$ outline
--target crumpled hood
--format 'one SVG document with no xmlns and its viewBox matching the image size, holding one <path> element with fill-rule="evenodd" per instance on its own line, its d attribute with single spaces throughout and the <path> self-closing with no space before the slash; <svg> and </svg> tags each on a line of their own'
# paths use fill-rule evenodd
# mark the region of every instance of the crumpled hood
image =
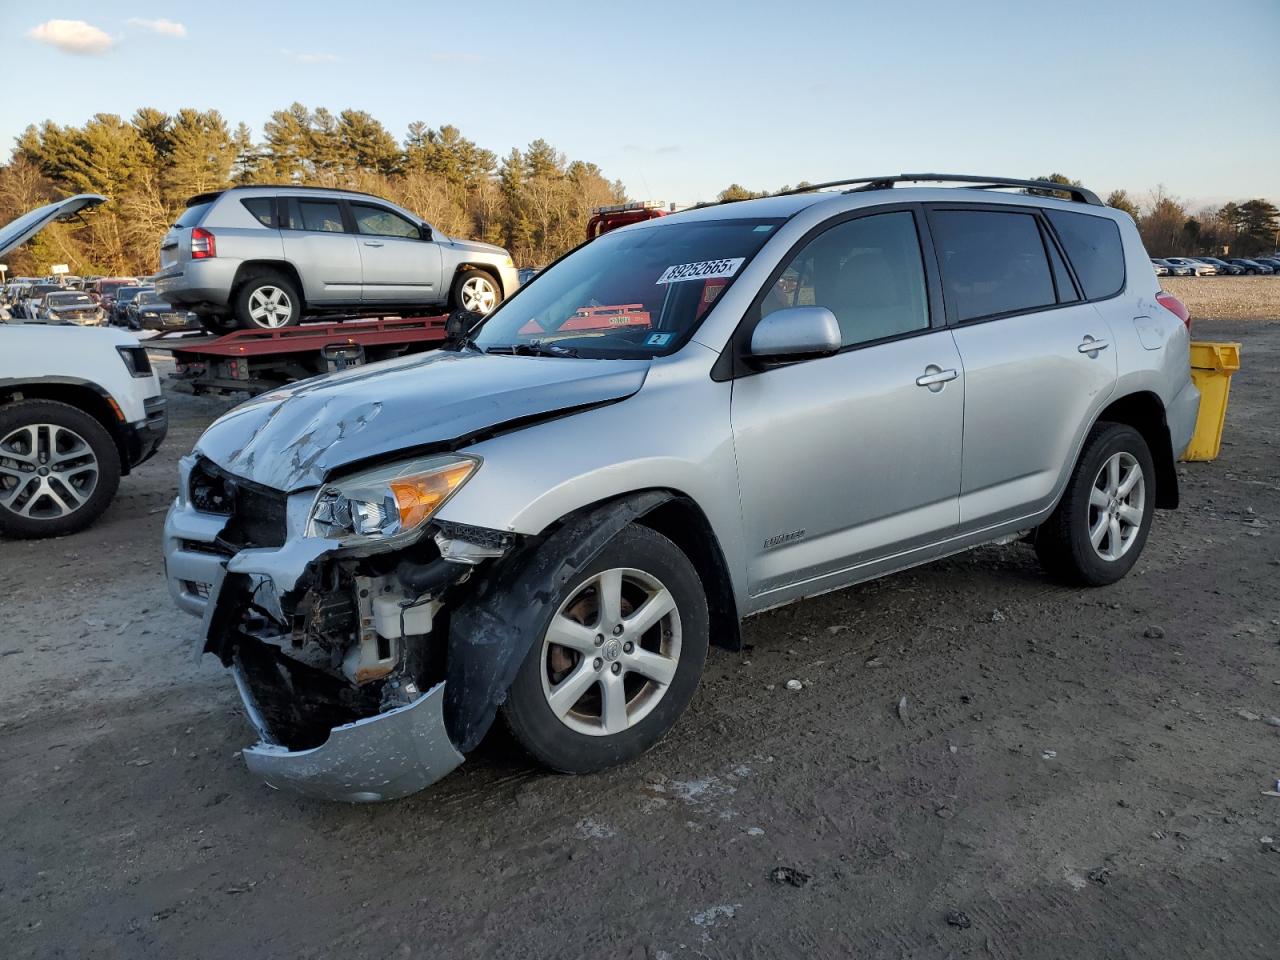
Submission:
<svg viewBox="0 0 1280 960">
<path fill-rule="evenodd" d="M 197 443 L 196 450 L 233 474 L 287 493 L 319 484 L 333 471 L 345 465 L 394 452 L 457 440 L 490 427 L 581 406 L 623 399 L 640 390 L 650 363 L 645 360 L 595 360 L 434 351 L 355 368 L 272 392 L 237 407 L 214 422 Z"/>
</svg>

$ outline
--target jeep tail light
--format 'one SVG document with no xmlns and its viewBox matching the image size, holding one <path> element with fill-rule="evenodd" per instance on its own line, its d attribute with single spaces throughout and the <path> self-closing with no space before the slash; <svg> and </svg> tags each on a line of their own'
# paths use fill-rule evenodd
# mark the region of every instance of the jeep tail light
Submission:
<svg viewBox="0 0 1280 960">
<path fill-rule="evenodd" d="M 214 234 L 200 227 L 192 228 L 190 253 L 191 259 L 203 259 L 216 257 L 216 244 Z"/>
<path fill-rule="evenodd" d="M 1189 333 L 1191 329 L 1191 318 L 1189 310 L 1183 302 L 1175 296 L 1167 292 L 1161 291 L 1156 296 L 1156 301 L 1180 319 L 1186 327 Z"/>
</svg>

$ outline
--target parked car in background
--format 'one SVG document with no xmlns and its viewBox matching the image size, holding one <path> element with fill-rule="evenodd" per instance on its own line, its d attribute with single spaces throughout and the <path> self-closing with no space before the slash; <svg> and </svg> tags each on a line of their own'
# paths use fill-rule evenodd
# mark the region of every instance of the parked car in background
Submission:
<svg viewBox="0 0 1280 960">
<path fill-rule="evenodd" d="M 1170 276 L 1170 266 L 1163 261 L 1152 258 L 1150 261 L 1157 277 Z"/>
<path fill-rule="evenodd" d="M 1196 257 L 1195 260 L 1211 265 L 1215 267 L 1219 275 L 1239 276 L 1245 272 L 1239 267 L 1224 260 L 1212 257 Z"/>
<path fill-rule="evenodd" d="M 13 313 L 16 318 L 26 320 L 34 320 L 38 319 L 39 306 L 45 295 L 52 292 L 59 292 L 63 289 L 59 285 L 43 282 L 38 282 L 25 285 L 19 293 L 14 305 Z"/>
<path fill-rule="evenodd" d="M 1173 262 L 1172 259 L 1151 258 L 1152 264 L 1158 267 L 1162 267 L 1166 270 L 1166 275 L 1177 277 L 1193 276 L 1193 271 L 1191 267 Z"/>
<path fill-rule="evenodd" d="M 158 379 L 137 339 L 120 331 L 27 323 L 0 325 L 0 537 L 29 538 L 64 535 L 82 529 L 100 516 L 113 500 L 120 478 L 154 454 L 167 432 L 167 414 Z M 98 195 L 80 195 L 48 205 L 0 228 L 0 260 L 48 224 L 71 217 L 106 200 Z M 64 290 L 62 296 L 85 296 Z"/>
<path fill-rule="evenodd" d="M 101 325 L 104 321 L 104 313 L 86 292 L 74 290 L 64 290 L 47 293 L 36 310 L 36 318 L 49 323 L 71 323 L 84 326 L 91 326 Z"/>
<path fill-rule="evenodd" d="M 1191 438 L 1200 400 L 1189 371 L 1189 314 L 1154 278 L 1134 221 L 1081 187 L 983 177 L 973 183 L 1070 192 L 1076 199 L 857 180 L 850 192 L 813 191 L 704 207 L 612 230 L 578 247 L 447 348 L 309 380 L 251 400 L 211 425 L 184 460 L 164 532 L 168 587 L 179 608 L 204 618 L 200 646 L 228 667 L 263 742 L 242 752 L 250 768 L 274 787 L 351 802 L 408 795 L 456 769 L 501 713 L 516 739 L 544 765 L 564 772 L 591 773 L 636 757 L 668 733 L 694 695 L 710 641 L 737 649 L 741 617 L 1025 533 L 1048 572 L 1079 585 L 1114 584 L 1138 562 L 1156 510 L 1178 505 L 1177 455 Z"/>
<path fill-rule="evenodd" d="M 156 288 L 168 302 L 195 311 L 210 329 L 224 330 L 234 326 L 271 329 L 297 324 L 306 316 L 372 315 L 451 307 L 486 315 L 519 287 L 518 274 L 507 251 L 494 245 L 451 238 L 408 211 L 376 196 L 351 191 L 283 186 L 236 187 L 195 196 L 161 242 Z"/>
<path fill-rule="evenodd" d="M 116 292 L 120 287 L 137 285 L 137 279 L 126 277 L 112 277 L 108 278 L 100 278 L 93 283 L 89 290 L 90 294 L 101 303 L 104 310 L 109 316 L 113 308 Z"/>
<path fill-rule="evenodd" d="M 1280 272 L 1280 258 L 1274 257 L 1255 257 L 1250 258 L 1262 265 L 1270 267 L 1274 273 Z"/>
<path fill-rule="evenodd" d="M 1229 262 L 1242 268 L 1246 275 L 1268 275 L 1274 272 L 1272 268 L 1252 259 L 1240 258 L 1230 258 Z"/>
<path fill-rule="evenodd" d="M 1190 275 L 1197 276 L 1213 276 L 1217 274 L 1217 268 L 1211 265 L 1192 258 L 1180 257 L 1168 257 L 1164 260 L 1172 265 L 1185 267 L 1190 271 Z"/>
<path fill-rule="evenodd" d="M 154 288 L 138 285 L 124 285 L 116 288 L 110 312 L 110 323 L 119 326 L 127 326 L 129 322 L 128 308 L 131 302 L 142 292 L 153 290 Z"/>
<path fill-rule="evenodd" d="M 158 330 L 197 329 L 201 326 L 195 315 L 184 309 L 176 308 L 163 299 L 154 289 L 143 289 L 127 305 L 127 325 L 133 330 Z"/>
</svg>

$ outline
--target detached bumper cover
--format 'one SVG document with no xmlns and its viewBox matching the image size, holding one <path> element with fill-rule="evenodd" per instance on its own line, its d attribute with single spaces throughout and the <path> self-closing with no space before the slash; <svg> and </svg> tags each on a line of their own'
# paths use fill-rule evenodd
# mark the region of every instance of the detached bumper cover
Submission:
<svg viewBox="0 0 1280 960">
<path fill-rule="evenodd" d="M 376 802 L 403 797 L 421 790 L 447 775 L 461 764 L 465 758 L 454 748 L 445 730 L 443 710 L 445 684 L 441 683 L 413 703 L 386 713 L 334 728 L 325 744 L 312 749 L 296 751 L 264 742 L 243 751 L 248 768 L 272 787 L 323 800 L 354 802 Z M 237 684 L 251 718 L 257 722 L 258 710 L 246 685 L 237 672 Z"/>
</svg>

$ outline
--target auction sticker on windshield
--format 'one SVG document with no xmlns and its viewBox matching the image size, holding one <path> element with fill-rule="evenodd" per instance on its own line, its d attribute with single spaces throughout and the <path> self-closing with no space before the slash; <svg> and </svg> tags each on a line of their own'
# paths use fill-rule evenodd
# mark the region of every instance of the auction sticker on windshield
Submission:
<svg viewBox="0 0 1280 960">
<path fill-rule="evenodd" d="M 737 257 L 668 266 L 657 279 L 656 284 L 666 284 L 694 280 L 732 277 L 744 262 L 745 258 Z"/>
</svg>

